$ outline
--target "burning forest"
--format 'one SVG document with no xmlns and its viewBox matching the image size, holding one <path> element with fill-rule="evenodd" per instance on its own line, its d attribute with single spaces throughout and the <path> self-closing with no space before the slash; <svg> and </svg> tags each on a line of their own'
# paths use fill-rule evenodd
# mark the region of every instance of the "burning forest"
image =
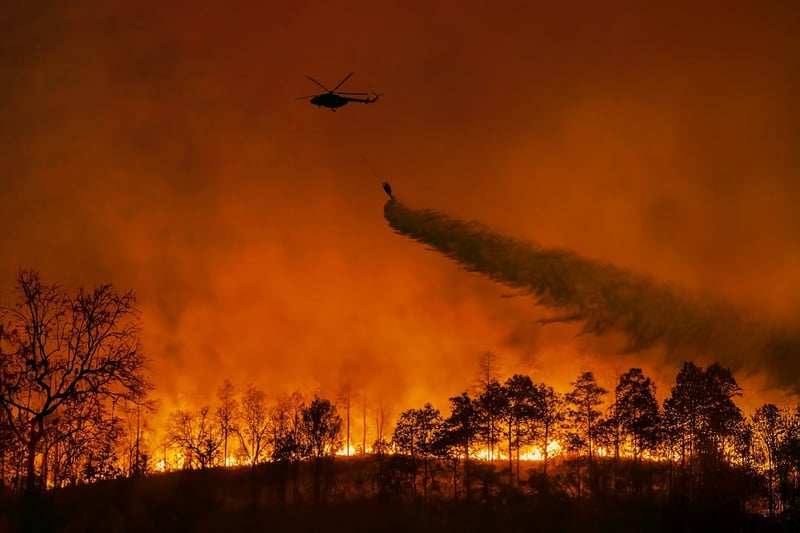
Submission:
<svg viewBox="0 0 800 533">
<path fill-rule="evenodd" d="M 319 2 L 287 1 L 188 4 L 181 2 L 0 2 L 0 531 L 330 531 L 617 531 L 800 530 L 800 239 L 798 2 L 520 2 L 516 0 L 382 3 L 342 0 L 332 12 Z"/>
<path fill-rule="evenodd" d="M 154 481 L 180 472 L 231 471 L 231 484 L 241 469 L 251 470 L 251 505 L 272 510 L 311 503 L 328 505 L 373 498 L 424 505 L 484 502 L 510 492 L 539 504 L 557 494 L 577 503 L 610 497 L 624 507 L 632 498 L 678 510 L 697 504 L 714 516 L 732 507 L 743 510 L 723 523 L 731 526 L 766 515 L 765 524 L 790 524 L 800 490 L 800 405 L 794 408 L 765 404 L 745 414 L 735 401 L 743 393 L 730 368 L 717 362 L 704 367 L 686 358 L 662 402 L 656 398 L 656 384 L 639 368 L 630 368 L 613 383 L 599 383 L 592 371 L 583 371 L 564 391 L 519 372 L 501 375 L 497 355 L 486 351 L 475 364 L 477 381 L 451 396 L 447 406 L 424 405 L 403 407 L 395 419 L 387 419 L 382 407 L 360 405 L 350 389 L 333 400 L 299 391 L 281 397 L 250 384 L 242 390 L 227 380 L 205 404 L 170 411 L 162 428 L 150 423 L 158 405 L 147 396 L 151 388 L 139 342 L 139 314 L 133 293 L 118 293 L 110 284 L 70 294 L 31 271 L 20 271 L 14 293 L 16 300 L 2 307 L 0 341 L 2 369 L 0 473 L 6 502 L 22 498 L 21 514 L 10 512 L 6 526 L 48 527 L 39 514 L 45 509 L 70 521 L 71 514 L 54 502 L 79 486 L 114 483 L 121 478 Z M 469 269 L 523 291 L 539 303 L 566 314 L 552 320 L 583 320 L 583 333 L 598 334 L 616 327 L 632 338 L 627 350 L 635 352 L 656 343 L 666 343 L 672 358 L 699 351 L 737 357 L 772 344 L 726 308 L 709 305 L 638 276 L 561 251 L 546 250 L 434 212 L 408 209 L 392 196 L 384 212 L 394 230 L 430 246 Z M 150 519 L 116 512 L 100 520 L 109 528 L 126 521 Z M 721 342 L 728 332 L 739 341 L 738 351 L 730 353 L 731 339 Z M 361 418 L 361 438 L 351 430 L 351 422 Z M 558 522 L 559 527 L 582 527 L 580 523 Z M 679 520 L 706 520 L 690 513 Z"/>
</svg>

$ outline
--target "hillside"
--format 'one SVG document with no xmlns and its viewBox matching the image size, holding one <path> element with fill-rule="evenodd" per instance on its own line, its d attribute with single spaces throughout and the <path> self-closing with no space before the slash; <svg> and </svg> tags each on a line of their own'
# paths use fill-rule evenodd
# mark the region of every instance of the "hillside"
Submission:
<svg viewBox="0 0 800 533">
<path fill-rule="evenodd" d="M 618 463 L 614 479 L 614 463 L 609 459 L 595 464 L 594 490 L 583 487 L 580 497 L 570 483 L 576 468 L 586 467 L 574 461 L 555 464 L 546 479 L 539 474 L 536 462 L 527 464 L 519 487 L 509 487 L 503 466 L 479 462 L 471 464 L 470 496 L 460 494 L 456 501 L 448 484 L 449 466 L 440 462 L 430 465 L 427 502 L 418 475 L 415 489 L 408 456 L 368 456 L 328 460 L 315 464 L 268 464 L 253 468 L 220 468 L 175 472 L 108 481 L 50 491 L 33 504 L 39 530 L 50 531 L 474 531 L 685 531 L 778 530 L 778 525 L 745 510 L 742 504 L 717 493 L 715 499 L 701 498 L 691 504 L 665 500 L 658 487 L 666 480 L 664 465 L 650 465 L 648 475 L 653 483 L 639 494 L 632 494 L 631 463 Z M 13 530 L 20 526 L 21 500 L 4 500 L 5 530 Z M 320 483 L 320 501 L 315 501 L 314 479 Z"/>
</svg>

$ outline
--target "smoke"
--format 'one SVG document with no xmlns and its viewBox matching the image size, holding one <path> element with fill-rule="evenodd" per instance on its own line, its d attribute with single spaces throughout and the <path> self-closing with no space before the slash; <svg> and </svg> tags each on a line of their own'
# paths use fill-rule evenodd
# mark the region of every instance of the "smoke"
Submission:
<svg viewBox="0 0 800 533">
<path fill-rule="evenodd" d="M 614 332 L 622 333 L 628 341 L 623 351 L 633 353 L 663 346 L 671 359 L 712 358 L 734 369 L 752 373 L 766 372 L 770 385 L 800 393 L 798 373 L 793 364 L 800 354 L 800 329 L 761 323 L 743 312 L 710 296 L 688 292 L 606 263 L 584 258 L 569 250 L 549 249 L 497 233 L 478 223 L 457 220 L 435 210 L 410 208 L 393 198 L 384 206 L 384 216 L 396 232 L 426 245 L 455 261 L 465 270 L 478 273 L 533 297 L 537 303 L 558 313 L 541 322 L 579 321 L 583 324 L 581 334 L 601 335 Z"/>
<path fill-rule="evenodd" d="M 594 370 L 606 385 L 640 355 L 614 356 L 624 342 L 619 334 L 573 338 L 579 323 L 534 326 L 549 308 L 530 306 L 527 298 L 499 299 L 505 288 L 479 276 L 460 275 L 459 267 L 374 223 L 383 193 L 374 182 L 399 173 L 409 205 L 432 205 L 463 219 L 479 218 L 505 234 L 564 247 L 692 289 L 702 288 L 722 299 L 785 317 L 800 310 L 800 182 L 797 178 L 800 70 L 797 40 L 800 3 L 696 2 L 551 3 L 466 1 L 437 3 L 343 1 L 335 22 L 316 2 L 185 3 L 75 2 L 12 2 L 0 2 L 0 175 L 0 300 L 6 301 L 18 266 L 37 269 L 45 280 L 73 288 L 108 281 L 137 293 L 143 315 L 142 338 L 164 410 L 209 404 L 224 379 L 281 394 L 297 390 L 334 397 L 347 380 L 371 402 L 383 401 L 387 413 L 429 401 L 440 407 L 472 379 L 478 354 L 496 350 L 506 371 L 524 371 L 562 390 L 583 369 Z M 331 86 L 353 71 L 343 90 L 386 92 L 375 106 L 350 105 L 334 114 L 294 98 L 316 91 L 307 74 Z M 652 377 L 667 385 L 678 365 L 653 365 Z M 530 198 L 551 198 L 530 210 Z M 663 362 L 659 349 L 645 363 Z"/>
</svg>

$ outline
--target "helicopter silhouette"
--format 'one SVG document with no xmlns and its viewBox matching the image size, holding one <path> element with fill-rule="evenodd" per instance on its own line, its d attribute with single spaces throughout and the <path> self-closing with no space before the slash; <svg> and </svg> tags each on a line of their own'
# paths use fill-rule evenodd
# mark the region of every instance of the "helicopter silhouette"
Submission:
<svg viewBox="0 0 800 533">
<path fill-rule="evenodd" d="M 342 92 L 336 91 L 352 76 L 353 72 L 351 72 L 331 90 L 310 76 L 306 76 L 310 80 L 328 92 L 320 94 L 298 97 L 297 100 L 306 99 L 310 98 L 311 104 L 321 107 L 325 107 L 329 108 L 333 111 L 351 102 L 355 102 L 367 104 L 376 102 L 382 94 L 372 92 L 373 98 L 368 97 L 370 93 L 356 92 Z M 366 98 L 356 98 L 353 96 L 366 96 Z"/>
</svg>

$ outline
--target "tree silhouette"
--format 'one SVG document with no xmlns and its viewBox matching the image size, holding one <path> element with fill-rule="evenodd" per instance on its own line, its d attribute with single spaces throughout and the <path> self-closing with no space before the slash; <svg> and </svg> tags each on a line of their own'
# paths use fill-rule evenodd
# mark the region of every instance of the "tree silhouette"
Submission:
<svg viewBox="0 0 800 533">
<path fill-rule="evenodd" d="M 381 455 L 387 451 L 388 445 L 384 437 L 385 414 L 385 409 L 383 401 L 379 401 L 378 404 L 375 416 L 376 439 L 372 446 L 373 452 Z"/>
<path fill-rule="evenodd" d="M 303 410 L 302 416 L 305 439 L 309 444 L 309 450 L 313 459 L 314 495 L 315 501 L 319 502 L 321 498 L 321 479 L 323 459 L 327 457 L 332 457 L 342 444 L 341 432 L 342 428 L 342 419 L 338 414 L 336 408 L 329 400 L 320 398 L 316 394 L 310 405 Z"/>
<path fill-rule="evenodd" d="M 503 426 L 506 426 L 505 421 L 510 420 L 510 405 L 507 391 L 497 381 L 493 380 L 484 385 L 481 391 L 476 403 L 480 424 L 480 431 L 488 453 L 487 459 L 490 461 L 494 460 L 494 448 L 503 436 Z"/>
<path fill-rule="evenodd" d="M 114 478 L 121 472 L 116 455 L 112 453 L 121 437 L 122 427 L 119 419 L 109 415 L 103 402 L 96 398 L 83 403 L 66 406 L 60 411 L 59 416 L 51 419 L 42 441 L 42 454 L 41 479 L 51 486 L 58 487 L 103 479 L 107 479 L 112 473 Z M 101 456 L 105 464 L 97 464 Z M 94 467 L 87 470 L 89 463 L 94 463 Z M 93 476 L 87 477 L 86 472 L 91 472 Z"/>
<path fill-rule="evenodd" d="M 10 306 L 0 308 L 0 355 L 0 407 L 15 438 L 26 451 L 26 487 L 30 492 L 36 487 L 36 457 L 43 451 L 40 446 L 49 426 L 64 412 L 81 403 L 109 402 L 116 398 L 140 399 L 152 388 L 145 376 L 146 361 L 139 342 L 139 314 L 133 292 L 119 293 L 109 283 L 90 290 L 80 289 L 71 297 L 60 286 L 43 284 L 38 273 L 23 270 L 18 273 L 16 292 L 19 301 Z"/>
<path fill-rule="evenodd" d="M 768 511 L 771 516 L 775 515 L 777 510 L 778 496 L 779 489 L 777 476 L 780 451 L 789 428 L 789 423 L 786 416 L 773 404 L 766 404 L 757 408 L 752 418 L 754 432 L 759 443 L 758 448 L 765 464 L 766 481 L 768 500 Z"/>
<path fill-rule="evenodd" d="M 412 496 L 416 497 L 416 458 L 419 451 L 419 438 L 417 434 L 417 409 L 409 409 L 401 413 L 396 423 L 392 436 L 392 444 L 396 452 L 407 454 L 410 458 L 410 467 L 412 471 L 412 477 L 411 482 Z"/>
<path fill-rule="evenodd" d="M 674 443 L 678 445 L 681 464 L 683 468 L 690 467 L 697 447 L 701 432 L 704 428 L 705 398 L 705 387 L 703 370 L 691 362 L 686 362 L 676 377 L 676 384 L 672 389 L 670 397 L 665 400 L 664 404 L 665 428 Z"/>
<path fill-rule="evenodd" d="M 786 431 L 778 448 L 777 460 L 781 502 L 786 512 L 796 516 L 800 511 L 800 404 L 786 420 Z"/>
<path fill-rule="evenodd" d="M 478 369 L 478 376 L 477 381 L 479 389 L 485 389 L 490 383 L 495 382 L 499 379 L 501 369 L 497 354 L 491 351 L 486 351 L 481 354 L 479 358 Z"/>
<path fill-rule="evenodd" d="M 88 459 L 84 465 L 81 473 L 84 479 L 89 483 L 102 480 L 113 479 L 122 475 L 122 471 L 119 467 L 116 455 L 111 444 L 108 442 L 98 447 L 97 451 L 89 454 Z"/>
<path fill-rule="evenodd" d="M 450 398 L 451 415 L 444 421 L 440 447 L 451 449 L 456 454 L 463 458 L 463 478 L 466 497 L 469 501 L 471 495 L 470 476 L 470 461 L 471 449 L 478 436 L 480 429 L 478 408 L 475 401 L 470 398 L 467 392 L 463 391 L 461 395 Z"/>
<path fill-rule="evenodd" d="M 278 401 L 271 415 L 272 420 L 271 424 L 273 431 L 273 460 L 280 461 L 296 461 L 309 454 L 305 449 L 305 441 L 303 433 L 303 413 L 305 409 L 304 399 L 300 393 L 296 391 L 287 397 Z"/>
<path fill-rule="evenodd" d="M 538 391 L 529 376 L 515 374 L 506 381 L 504 388 L 507 397 L 508 407 L 506 422 L 506 435 L 508 448 L 509 468 L 509 479 L 513 484 L 513 469 L 512 460 L 516 451 L 516 477 L 519 481 L 520 469 L 520 448 L 535 441 L 536 435 L 536 427 L 534 423 L 539 416 L 540 402 L 538 402 Z"/>
<path fill-rule="evenodd" d="M 303 432 L 303 412 L 305 408 L 304 400 L 301 394 L 296 391 L 289 395 L 279 399 L 270 414 L 272 434 L 272 460 L 277 463 L 279 472 L 291 474 L 293 499 L 297 500 L 299 493 L 299 463 L 303 458 L 308 456 L 308 447 Z M 283 474 L 279 479 L 281 483 L 278 489 L 278 495 L 281 502 L 285 500 L 285 478 Z"/>
<path fill-rule="evenodd" d="M 629 442 L 634 458 L 637 462 L 641 459 L 643 452 L 654 450 L 658 442 L 659 416 L 659 408 L 655 395 L 655 386 L 649 377 L 645 377 L 640 368 L 633 368 L 620 376 L 615 391 L 615 414 L 622 432 Z"/>
<path fill-rule="evenodd" d="M 596 408 L 603 402 L 603 396 L 607 395 L 607 390 L 598 385 L 592 372 L 583 372 L 576 381 L 572 383 L 574 389 L 566 395 L 566 400 L 569 406 L 569 416 L 572 423 L 571 434 L 579 449 L 587 448 L 590 468 L 593 460 L 593 442 L 595 438 L 596 426 L 601 414 Z"/>
<path fill-rule="evenodd" d="M 171 442 L 179 448 L 184 455 L 183 468 L 193 468 L 195 460 L 202 470 L 213 465 L 219 454 L 222 443 L 222 437 L 220 429 L 214 422 L 213 417 L 209 415 L 210 410 L 209 406 L 202 406 L 198 411 L 194 412 L 179 410 L 170 414 L 168 425 L 168 434 Z"/>
<path fill-rule="evenodd" d="M 236 432 L 237 428 L 236 421 L 239 416 L 239 404 L 235 397 L 235 389 L 229 380 L 225 379 L 221 388 L 217 392 L 217 397 L 218 401 L 216 411 L 216 416 L 222 433 L 223 443 L 223 464 L 228 465 L 228 444 L 230 435 Z"/>
<path fill-rule="evenodd" d="M 538 437 L 537 440 L 541 449 L 543 457 L 543 473 L 547 475 L 547 470 L 549 454 L 549 447 L 550 443 L 554 438 L 565 419 L 565 402 L 563 397 L 560 393 L 555 392 L 553 388 L 542 383 L 536 386 L 537 391 L 535 396 L 536 406 L 536 429 L 535 433 Z"/>
<path fill-rule="evenodd" d="M 691 362 L 686 362 L 676 377 L 676 385 L 672 388 L 670 397 L 665 400 L 664 407 L 665 428 L 673 444 L 677 444 L 681 460 L 681 498 L 692 497 L 702 488 L 702 479 L 708 479 L 707 473 L 727 460 L 744 418 L 732 399 L 742 393 L 730 371 L 715 363 L 704 370 Z"/>
<path fill-rule="evenodd" d="M 266 394 L 250 384 L 244 392 L 241 399 L 241 407 L 239 411 L 239 422 L 236 432 L 239 438 L 241 447 L 250 465 L 254 466 L 260 463 L 266 456 L 266 447 L 269 442 L 269 414 L 266 401 Z"/>
<path fill-rule="evenodd" d="M 319 458 L 333 455 L 341 447 L 342 441 L 341 437 L 342 421 L 336 409 L 329 400 L 315 396 L 310 405 L 303 410 L 302 417 L 304 434 L 309 444 L 312 457 Z"/>
<path fill-rule="evenodd" d="M 13 433 L 9 424 L 5 419 L 5 413 L 0 413 L 0 491 L 8 487 L 8 480 L 18 477 L 14 471 L 23 461 L 17 459 L 17 455 L 20 450 L 20 446 L 15 446 L 15 441 Z"/>
<path fill-rule="evenodd" d="M 422 409 L 410 409 L 403 412 L 399 418 L 392 439 L 393 443 L 399 452 L 410 455 L 412 471 L 412 491 L 416 496 L 416 479 L 417 475 L 416 458 L 421 456 L 423 463 L 423 495 L 424 501 L 428 502 L 428 491 L 430 479 L 429 466 L 431 457 L 435 454 L 436 438 L 440 433 L 443 422 L 439 410 L 432 407 L 430 403 L 426 403 Z"/>
<path fill-rule="evenodd" d="M 576 451 L 580 458 L 582 449 L 588 449 L 588 474 L 590 483 L 594 483 L 594 443 L 598 435 L 600 417 L 601 413 L 595 408 L 603 403 L 603 397 L 608 391 L 598 385 L 592 372 L 584 372 L 578 377 L 577 381 L 572 383 L 574 389 L 566 395 L 566 400 L 569 406 L 568 413 L 571 425 L 567 434 L 569 447 Z M 581 489 L 580 480 L 580 472 L 578 472 L 579 494 Z M 579 470 L 580 460 L 577 464 Z"/>
<path fill-rule="evenodd" d="M 744 418 L 740 409 L 732 399 L 742 395 L 742 390 L 729 370 L 716 363 L 707 367 L 705 372 L 709 385 L 707 389 L 709 393 L 709 422 L 710 436 L 716 451 L 720 453 L 724 461 L 729 459 L 728 453 L 731 448 L 728 444 L 733 441 L 736 437 Z"/>
<path fill-rule="evenodd" d="M 127 465 L 127 472 L 129 476 L 143 475 L 147 472 L 149 458 L 147 443 L 144 435 L 149 429 L 149 423 L 147 415 L 155 409 L 156 403 L 138 401 L 134 402 L 124 401 L 115 408 L 122 416 L 122 420 L 125 425 L 123 435 L 126 445 Z"/>
</svg>

